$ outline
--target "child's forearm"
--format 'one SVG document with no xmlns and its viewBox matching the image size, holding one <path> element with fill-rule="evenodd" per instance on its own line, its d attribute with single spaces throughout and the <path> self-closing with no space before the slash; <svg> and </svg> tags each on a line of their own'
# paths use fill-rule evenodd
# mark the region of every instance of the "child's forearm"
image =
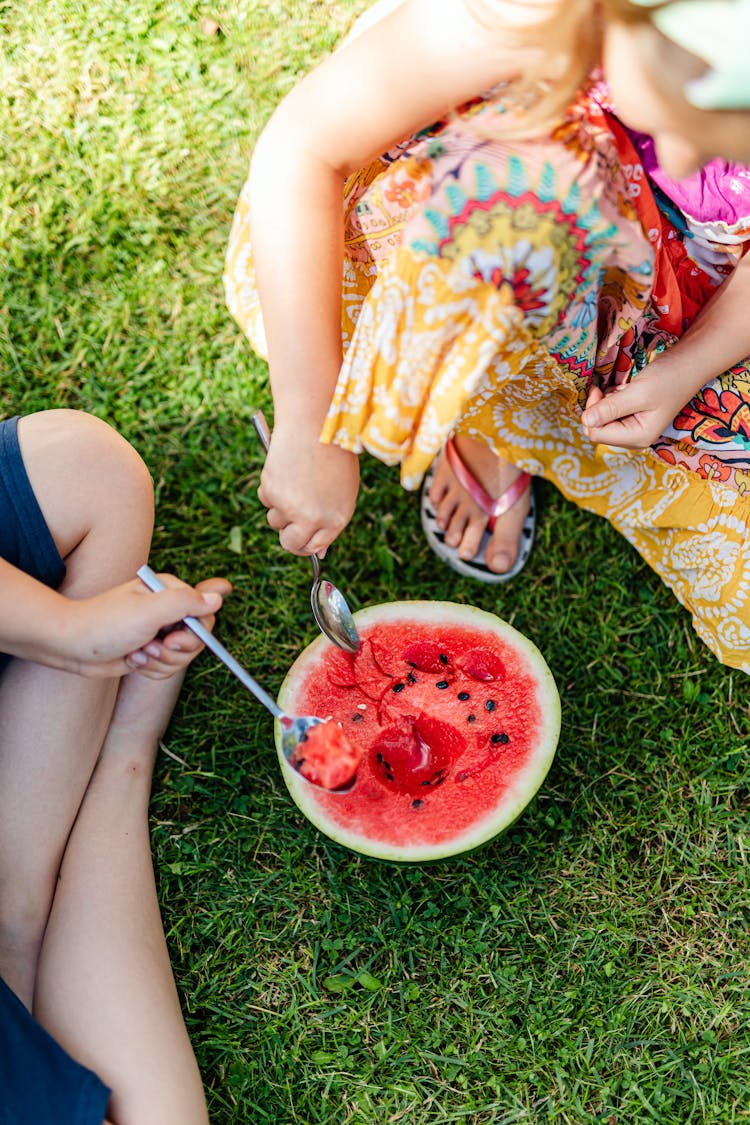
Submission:
<svg viewBox="0 0 750 1125">
<path fill-rule="evenodd" d="M 668 369 L 673 371 L 679 386 L 683 405 L 709 381 L 750 356 L 750 253 L 740 261 L 735 270 L 697 317 L 684 336 L 656 361 L 664 373 Z"/>
<path fill-rule="evenodd" d="M 343 262 L 343 230 L 342 213 L 343 175 L 313 157 L 297 151 L 283 118 L 262 137 L 254 155 L 250 183 L 253 224 L 253 253 L 264 322 L 275 411 L 275 424 L 317 439 L 330 403 L 341 364 L 341 282 Z"/>
<path fill-rule="evenodd" d="M 151 593 L 138 578 L 85 598 L 70 598 L 52 590 L 0 559 L 0 651 L 46 666 L 87 676 L 114 677 L 123 675 L 137 667 L 146 674 L 170 675 L 175 671 L 175 661 L 164 659 L 161 635 L 166 629 L 175 642 L 172 646 L 176 652 L 189 652 L 180 633 L 183 626 L 173 624 L 191 615 L 205 620 L 220 608 L 224 595 L 230 591 L 231 585 L 223 579 L 210 579 L 193 588 L 168 575 L 162 577 L 166 585 L 158 594 Z M 194 643 L 189 634 L 188 646 Z"/>
<path fill-rule="evenodd" d="M 64 647 L 67 624 L 66 606 L 68 601 L 64 597 L 0 558 L 0 651 L 40 663 L 49 663 L 54 661 L 56 653 Z"/>
<path fill-rule="evenodd" d="M 595 387 L 589 394 L 581 420 L 586 434 L 592 442 L 626 447 L 639 448 L 651 445 L 698 391 L 711 380 L 750 355 L 750 317 L 746 314 L 750 297 L 750 258 L 740 264 L 680 340 L 659 356 L 631 382 L 622 384 L 605 395 Z"/>
</svg>

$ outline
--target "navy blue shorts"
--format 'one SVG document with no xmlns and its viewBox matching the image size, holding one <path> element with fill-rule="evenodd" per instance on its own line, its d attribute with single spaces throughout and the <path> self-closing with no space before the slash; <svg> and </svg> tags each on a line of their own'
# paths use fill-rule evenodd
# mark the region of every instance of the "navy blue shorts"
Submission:
<svg viewBox="0 0 750 1125">
<path fill-rule="evenodd" d="M 20 450 L 17 433 L 18 416 L 0 423 L 0 557 L 51 588 L 57 588 L 62 583 L 66 570 L 45 520 L 27 475 Z M 11 658 L 5 654 L 0 653 L 0 673 Z"/>
<path fill-rule="evenodd" d="M 95 1074 L 74 1061 L 34 1019 L 16 996 L 0 978 L 0 1125 L 103 1125 L 110 1092 Z"/>
</svg>

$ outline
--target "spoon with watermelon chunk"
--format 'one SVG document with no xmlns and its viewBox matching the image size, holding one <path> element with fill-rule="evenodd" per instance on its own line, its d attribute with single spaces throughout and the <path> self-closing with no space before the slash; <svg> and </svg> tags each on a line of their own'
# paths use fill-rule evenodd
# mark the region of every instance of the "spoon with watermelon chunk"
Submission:
<svg viewBox="0 0 750 1125">
<path fill-rule="evenodd" d="M 249 674 L 213 634 L 194 617 L 186 616 L 183 622 L 236 677 L 276 719 L 279 725 L 283 753 L 294 769 L 312 785 L 341 794 L 349 792 L 355 783 L 362 754 L 350 741 L 338 723 L 311 716 L 291 716 L 284 713 L 273 698 Z M 154 593 L 166 588 L 149 566 L 143 565 L 137 572 L 137 576 Z"/>
</svg>

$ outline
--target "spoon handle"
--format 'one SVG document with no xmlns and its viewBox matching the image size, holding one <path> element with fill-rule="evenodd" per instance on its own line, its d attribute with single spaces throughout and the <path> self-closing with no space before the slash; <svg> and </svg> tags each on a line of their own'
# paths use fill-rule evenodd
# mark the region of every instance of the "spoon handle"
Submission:
<svg viewBox="0 0 750 1125">
<path fill-rule="evenodd" d="M 282 719 L 284 715 L 276 702 L 249 674 L 211 632 L 207 629 L 195 617 L 187 616 L 182 621 L 204 644 L 237 678 L 240 682 L 254 694 L 257 700 L 277 718 Z M 145 565 L 137 570 L 137 575 L 146 586 L 154 592 L 164 590 L 165 586 L 149 566 Z"/>
<path fill-rule="evenodd" d="M 259 410 L 252 415 L 252 422 L 258 437 L 266 453 L 268 452 L 270 440 L 270 431 L 263 412 Z"/>
</svg>

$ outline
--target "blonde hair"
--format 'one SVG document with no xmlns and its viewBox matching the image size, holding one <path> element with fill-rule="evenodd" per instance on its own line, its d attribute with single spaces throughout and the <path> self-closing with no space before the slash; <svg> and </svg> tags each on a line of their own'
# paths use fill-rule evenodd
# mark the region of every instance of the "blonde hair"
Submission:
<svg viewBox="0 0 750 1125">
<path fill-rule="evenodd" d="M 520 46 L 550 44 L 537 65 L 528 70 L 513 83 L 513 102 L 526 108 L 516 116 L 513 126 L 503 135 L 520 137 L 556 122 L 598 62 L 601 51 L 601 12 L 598 0 L 562 0 L 553 14 L 530 27 L 514 29 L 514 37 Z M 493 0 L 467 0 L 469 7 L 477 20 L 485 26 L 490 34 L 500 31 Z M 525 0 L 509 0 L 521 8 L 525 7 Z"/>
<path fill-rule="evenodd" d="M 653 15 L 658 8 L 667 6 L 669 0 L 665 0 L 661 3 L 656 2 L 645 5 L 631 2 L 631 0 L 601 0 L 608 15 L 612 18 L 629 22 L 650 22 Z"/>
</svg>

